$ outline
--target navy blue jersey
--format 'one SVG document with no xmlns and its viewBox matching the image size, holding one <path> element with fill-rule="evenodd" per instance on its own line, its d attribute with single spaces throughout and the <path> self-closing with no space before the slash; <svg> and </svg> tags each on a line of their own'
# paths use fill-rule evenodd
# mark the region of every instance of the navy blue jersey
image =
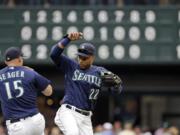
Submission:
<svg viewBox="0 0 180 135">
<path fill-rule="evenodd" d="M 4 118 L 7 120 L 12 119 L 22 118 L 30 115 L 38 113 L 38 111 L 36 103 L 37 91 L 43 91 L 47 86 L 51 82 L 33 70 L 27 68 L 22 66 L 14 67 L 8 67 L 8 66 L 0 70 L 0 96 L 1 106 Z"/>
<path fill-rule="evenodd" d="M 83 70 L 81 70 L 78 63 L 74 60 L 73 60 L 62 54 L 61 54 L 63 50 L 56 46 L 52 49 L 51 53 L 51 57 L 55 64 L 64 72 L 65 76 L 65 95 L 63 99 L 63 103 L 69 104 L 77 107 L 81 109 L 88 110 L 92 110 L 94 107 L 94 103 L 97 99 L 99 94 L 101 85 L 101 81 L 100 76 L 101 72 L 106 71 L 106 69 L 102 67 L 92 65 L 89 69 Z"/>
</svg>

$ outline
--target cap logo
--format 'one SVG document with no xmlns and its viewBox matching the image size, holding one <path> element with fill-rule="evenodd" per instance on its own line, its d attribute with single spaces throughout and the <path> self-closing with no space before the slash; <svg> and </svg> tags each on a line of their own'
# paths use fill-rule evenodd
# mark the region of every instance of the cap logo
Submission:
<svg viewBox="0 0 180 135">
<path fill-rule="evenodd" d="M 22 52 L 21 52 L 20 48 L 15 47 L 11 47 L 6 50 L 4 56 L 5 54 L 5 59 L 6 61 L 10 61 L 16 58 L 20 58 L 18 57 L 22 56 Z"/>
<path fill-rule="evenodd" d="M 85 49 L 85 46 L 83 44 L 82 49 Z"/>
</svg>

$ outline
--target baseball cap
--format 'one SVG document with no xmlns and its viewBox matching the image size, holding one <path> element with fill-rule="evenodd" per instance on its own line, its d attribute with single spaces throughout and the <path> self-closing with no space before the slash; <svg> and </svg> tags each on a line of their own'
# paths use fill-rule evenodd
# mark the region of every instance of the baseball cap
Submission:
<svg viewBox="0 0 180 135">
<path fill-rule="evenodd" d="M 11 47 L 6 50 L 4 56 L 5 54 L 5 59 L 6 61 L 10 61 L 21 56 L 23 56 L 23 55 L 20 49 L 16 47 Z"/>
<path fill-rule="evenodd" d="M 79 44 L 81 45 L 79 46 L 77 55 L 79 56 L 88 57 L 90 55 L 94 55 L 95 53 L 95 48 L 93 44 L 89 43 L 81 43 L 83 44 Z"/>
</svg>

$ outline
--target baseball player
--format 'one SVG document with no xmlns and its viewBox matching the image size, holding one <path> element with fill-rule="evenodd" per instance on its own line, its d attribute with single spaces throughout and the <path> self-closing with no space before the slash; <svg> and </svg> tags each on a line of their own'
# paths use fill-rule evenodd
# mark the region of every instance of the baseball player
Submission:
<svg viewBox="0 0 180 135">
<path fill-rule="evenodd" d="M 99 94 L 102 83 L 101 75 L 107 73 L 113 75 L 114 79 L 119 83 L 114 85 L 119 92 L 120 88 L 120 78 L 116 75 L 106 70 L 105 68 L 93 65 L 92 66 L 95 56 L 95 47 L 90 43 L 85 43 L 81 44 L 78 50 L 78 62 L 75 61 L 62 54 L 63 51 L 70 41 L 78 40 L 82 37 L 82 33 L 78 32 L 73 32 L 68 34 L 53 47 L 50 54 L 51 58 L 60 70 L 64 72 L 65 76 L 65 94 L 61 106 L 58 110 L 56 114 L 55 121 L 56 124 L 65 135 L 93 135 L 93 131 L 91 119 L 92 113 L 94 106 Z M 106 81 L 109 82 L 109 80 Z"/>
<path fill-rule="evenodd" d="M 36 103 L 37 92 L 40 91 L 45 95 L 49 97 L 52 93 L 52 87 L 49 80 L 44 77 L 36 72 L 34 70 L 27 67 L 23 66 L 23 59 L 22 54 L 19 48 L 13 47 L 11 47 L 6 50 L 5 55 L 5 61 L 6 67 L 0 70 L 0 96 L 1 106 L 4 118 L 6 120 L 6 124 L 8 132 L 9 135 L 44 135 L 45 121 L 43 115 L 39 113 Z"/>
</svg>

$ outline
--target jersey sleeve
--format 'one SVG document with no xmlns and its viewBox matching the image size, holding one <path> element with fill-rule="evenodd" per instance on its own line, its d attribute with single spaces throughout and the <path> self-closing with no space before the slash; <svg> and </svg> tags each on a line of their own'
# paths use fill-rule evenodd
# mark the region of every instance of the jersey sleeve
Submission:
<svg viewBox="0 0 180 135">
<path fill-rule="evenodd" d="M 35 77 L 34 75 L 35 79 L 35 85 L 38 90 L 43 91 L 44 91 L 49 84 L 51 84 L 51 81 L 46 78 L 38 73 L 36 71 L 35 73 Z"/>
<path fill-rule="evenodd" d="M 54 45 L 52 48 L 50 55 L 50 56 L 52 60 L 56 65 L 56 66 L 62 70 L 64 72 L 69 72 L 67 71 L 72 70 L 73 66 L 74 68 L 76 64 L 77 66 L 77 62 L 69 58 L 63 54 L 62 55 L 63 49 L 59 48 L 58 45 Z"/>
<path fill-rule="evenodd" d="M 106 68 L 102 67 L 98 67 L 99 74 L 101 75 L 105 72 L 109 72 L 108 71 Z"/>
</svg>

